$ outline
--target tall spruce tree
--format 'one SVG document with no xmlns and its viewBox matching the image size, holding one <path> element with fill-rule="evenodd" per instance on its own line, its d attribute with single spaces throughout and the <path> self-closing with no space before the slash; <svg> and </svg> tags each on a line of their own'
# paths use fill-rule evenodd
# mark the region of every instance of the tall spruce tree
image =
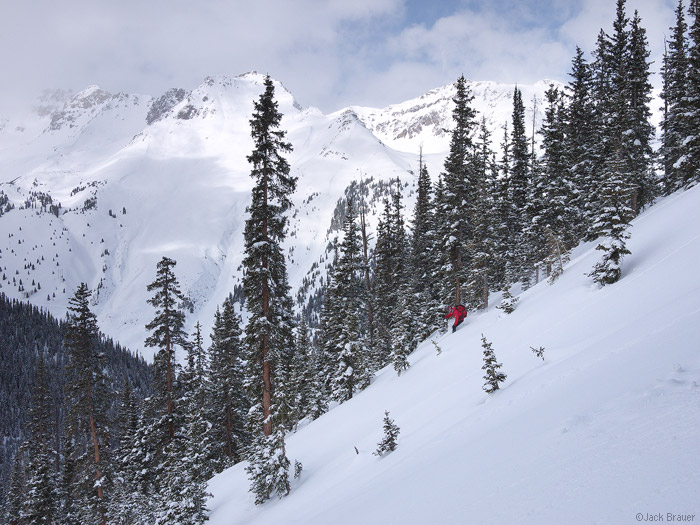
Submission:
<svg viewBox="0 0 700 525">
<path fill-rule="evenodd" d="M 686 99 L 688 63 L 687 25 L 685 19 L 685 11 L 683 0 L 679 0 L 675 12 L 676 17 L 665 55 L 662 68 L 663 88 L 661 95 L 664 101 L 664 117 L 661 125 L 662 133 L 662 139 L 661 156 L 664 173 L 663 186 L 663 193 L 669 194 L 678 189 L 690 178 L 689 174 L 683 173 L 679 161 L 683 155 L 683 143 L 685 139 L 687 126 Z"/>
<path fill-rule="evenodd" d="M 331 284 L 335 289 L 332 295 L 342 316 L 333 320 L 340 323 L 339 339 L 331 343 L 333 368 L 330 384 L 331 398 L 340 402 L 350 399 L 356 390 L 361 390 L 370 384 L 371 372 L 365 334 L 362 327 L 363 314 L 367 300 L 364 282 L 364 273 L 359 234 L 353 202 L 349 199 L 343 228 L 344 232 L 337 264 L 333 276 L 335 281 Z"/>
<path fill-rule="evenodd" d="M 48 373 L 42 353 L 38 355 L 36 375 L 28 424 L 30 437 L 24 448 L 28 451 L 29 459 L 24 486 L 24 497 L 19 514 L 19 523 L 35 524 L 52 523 L 56 520 L 59 503 L 57 499 L 57 491 L 53 456 L 56 452 L 53 446 L 53 415 L 51 411 L 51 395 L 49 391 L 49 382 Z"/>
<path fill-rule="evenodd" d="M 511 171 L 509 188 L 512 205 L 512 229 L 511 244 L 509 248 L 511 264 L 511 272 L 514 281 L 522 281 L 524 288 L 530 287 L 530 277 L 532 269 L 529 265 L 529 247 L 524 231 L 527 221 L 526 209 L 530 182 L 530 174 L 531 160 L 528 150 L 528 142 L 525 127 L 525 110 L 520 89 L 516 86 L 514 90 L 511 139 Z"/>
<path fill-rule="evenodd" d="M 185 315 L 180 306 L 185 299 L 174 272 L 176 261 L 164 256 L 157 264 L 156 279 L 147 286 L 147 291 L 155 293 L 147 302 L 156 309 L 156 314 L 153 320 L 146 325 L 146 329 L 153 332 L 145 341 L 145 346 L 158 348 L 154 360 L 154 373 L 153 384 L 155 393 L 154 401 L 161 404 L 158 411 L 166 414 L 163 421 L 167 428 L 168 438 L 172 439 L 175 435 L 176 428 L 174 400 L 177 395 L 176 388 L 177 373 L 179 369 L 175 356 L 176 347 L 187 348 L 187 333 L 184 331 Z"/>
<path fill-rule="evenodd" d="M 700 181 L 700 41 L 700 0 L 690 0 L 689 13 L 692 20 L 689 24 L 688 33 L 689 48 L 688 53 L 688 66 L 686 79 L 687 87 L 684 100 L 684 106 L 686 118 L 683 127 L 683 152 L 677 163 L 680 174 L 683 179 L 681 185 L 686 187 L 696 184 Z"/>
<path fill-rule="evenodd" d="M 572 200 L 569 204 L 569 209 L 574 215 L 571 233 L 576 240 L 582 239 L 589 230 L 593 220 L 594 200 L 597 186 L 595 182 L 594 171 L 596 163 L 595 135 L 594 130 L 594 105 L 591 92 L 593 79 L 590 65 L 586 62 L 581 49 L 577 46 L 575 56 L 572 61 L 571 78 L 565 90 L 568 101 L 565 114 L 564 147 L 565 161 L 570 173 L 570 179 L 573 186 Z"/>
<path fill-rule="evenodd" d="M 246 357 L 248 370 L 247 389 L 252 408 L 249 414 L 250 427 L 253 431 L 247 471 L 251 480 L 251 490 L 256 496 L 256 503 L 263 503 L 275 490 L 280 498 L 289 492 L 288 471 L 289 462 L 284 451 L 285 416 L 279 411 L 283 400 L 278 398 L 279 382 L 294 350 L 292 308 L 285 260 L 281 245 L 284 238 L 287 220 L 284 213 L 292 206 L 290 196 L 296 187 L 296 178 L 290 175 L 290 167 L 283 154 L 291 151 L 291 144 L 285 141 L 285 132 L 279 129 L 282 117 L 274 97 L 274 84 L 268 75 L 264 82 L 264 91 L 254 105 L 254 113 L 250 122 L 254 148 L 248 159 L 255 184 L 252 191 L 252 201 L 248 209 L 249 216 L 245 223 L 244 289 L 250 318 L 245 330 Z"/>
<path fill-rule="evenodd" d="M 627 112 L 627 129 L 623 130 L 623 135 L 626 139 L 626 156 L 628 160 L 630 176 L 630 184 L 633 189 L 631 207 L 636 215 L 644 208 L 651 204 L 658 193 L 658 183 L 653 172 L 654 153 L 651 144 L 654 137 L 654 128 L 650 121 L 651 116 L 650 103 L 652 99 L 652 86 L 650 82 L 650 68 L 648 43 L 645 30 L 642 26 L 639 14 L 635 11 L 631 22 L 627 55 L 627 76 L 626 89 L 628 101 Z"/>
<path fill-rule="evenodd" d="M 246 426 L 246 418 L 250 404 L 245 391 L 245 366 L 243 360 L 243 351 L 241 339 L 240 316 L 235 310 L 235 305 L 229 297 L 224 301 L 222 309 L 216 309 L 209 350 L 209 373 L 208 384 L 212 422 L 211 438 L 214 469 L 219 472 L 243 458 L 243 452 L 249 441 Z"/>
<path fill-rule="evenodd" d="M 437 284 L 434 279 L 437 269 L 436 261 L 440 258 L 436 252 L 435 241 L 436 234 L 435 227 L 434 201 L 431 182 L 427 167 L 424 163 L 421 150 L 419 165 L 418 185 L 412 223 L 411 248 L 411 255 L 410 262 L 414 279 L 416 308 L 422 313 L 414 321 L 416 325 L 417 337 L 421 340 L 425 339 L 442 325 L 441 308 Z"/>
<path fill-rule="evenodd" d="M 99 336 L 96 317 L 89 309 L 91 293 L 85 283 L 81 283 L 69 302 L 66 328 L 65 345 L 69 358 L 66 368 L 66 391 L 64 400 L 66 413 L 67 452 L 73 463 L 73 475 L 70 481 L 68 497 L 73 499 L 81 521 L 104 524 L 107 520 L 107 504 L 105 493 L 108 480 L 106 473 L 109 464 L 108 447 L 109 424 L 107 418 L 107 390 L 103 374 L 104 366 L 104 355 L 99 351 L 98 342 Z"/>
<path fill-rule="evenodd" d="M 452 116 L 455 126 L 452 130 L 449 153 L 444 164 L 444 189 L 440 195 L 437 235 L 442 257 L 442 267 L 441 272 L 447 280 L 442 283 L 441 300 L 448 304 L 463 302 L 462 288 L 469 265 L 469 244 L 471 236 L 471 226 L 467 206 L 473 190 L 473 163 L 474 147 L 471 135 L 473 129 L 476 125 L 476 112 L 471 106 L 474 96 L 462 75 L 456 82 L 456 91 Z"/>
</svg>

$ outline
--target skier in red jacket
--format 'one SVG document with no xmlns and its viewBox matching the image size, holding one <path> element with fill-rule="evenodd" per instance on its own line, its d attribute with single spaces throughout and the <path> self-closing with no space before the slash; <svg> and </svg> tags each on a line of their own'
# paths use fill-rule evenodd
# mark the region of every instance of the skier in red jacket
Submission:
<svg viewBox="0 0 700 525">
<path fill-rule="evenodd" d="M 467 316 L 467 311 L 465 307 L 461 304 L 454 307 L 449 308 L 449 312 L 444 317 L 447 319 L 454 317 L 455 320 L 452 329 L 453 334 L 456 330 L 456 329 L 464 320 Z"/>
</svg>

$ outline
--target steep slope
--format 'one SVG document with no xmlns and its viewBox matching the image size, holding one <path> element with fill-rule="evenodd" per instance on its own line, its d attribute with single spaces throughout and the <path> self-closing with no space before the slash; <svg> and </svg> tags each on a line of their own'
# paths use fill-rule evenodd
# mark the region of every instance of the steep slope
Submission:
<svg viewBox="0 0 700 525">
<path fill-rule="evenodd" d="M 304 463 L 304 471 L 287 498 L 255 508 L 242 463 L 211 479 L 213 498 L 209 503 L 212 524 L 336 523 L 397 524 L 417 523 L 632 523 L 655 513 L 699 516 L 700 458 L 696 453 L 700 415 L 700 279 L 695 268 L 700 255 L 700 187 L 664 199 L 634 221 L 629 247 L 632 253 L 623 263 L 624 278 L 618 283 L 598 290 L 587 275 L 599 257 L 592 243 L 578 247 L 562 277 L 553 285 L 543 282 L 523 293 L 516 311 L 509 316 L 494 308 L 471 315 L 457 333 L 435 338 L 442 351 L 439 356 L 428 340 L 410 356 L 411 368 L 399 378 L 390 367 L 381 371 L 368 389 L 288 437 L 287 455 Z M 508 378 L 501 390 L 490 396 L 483 393 L 481 335 L 491 342 Z M 389 410 L 401 430 L 398 449 L 382 459 L 371 455 L 381 438 L 383 410 Z M 545 347 L 544 362 L 531 353 L 530 347 Z"/>
<path fill-rule="evenodd" d="M 0 289 L 11 297 L 30 301 L 63 317 L 68 299 L 81 281 L 97 291 L 94 307 L 102 330 L 127 346 L 150 356 L 150 349 L 144 349 L 145 325 L 154 313 L 147 303 L 146 285 L 154 278 L 156 262 L 164 255 L 177 260 L 176 274 L 188 299 L 188 329 L 200 320 L 207 334 L 216 308 L 238 283 L 242 254 L 244 221 L 251 185 L 247 157 L 252 149 L 249 122 L 264 77 L 254 72 L 235 77 L 208 77 L 194 90 L 173 89 L 156 98 L 142 95 L 109 94 L 95 85 L 71 97 L 61 92 L 44 101 L 39 112 L 23 124 L 7 123 L 0 131 L 0 204 L 0 211 L 0 241 Z M 328 245 L 338 233 L 331 227 L 337 204 L 350 184 L 370 179 L 377 187 L 376 202 L 369 206 L 371 228 L 377 223 L 375 213 L 381 209 L 381 185 L 400 177 L 409 210 L 418 162 L 419 143 L 395 141 L 382 130 L 391 122 L 392 137 L 401 135 L 401 126 L 409 128 L 413 142 L 433 132 L 427 128 L 415 135 L 411 117 L 397 118 L 397 107 L 378 110 L 351 108 L 327 115 L 313 108 L 302 108 L 280 82 L 276 82 L 276 99 L 284 116 L 282 126 L 295 149 L 288 160 L 299 181 L 286 249 L 290 257 L 290 282 L 294 291 L 304 284 L 300 297 L 317 289 L 324 276 Z M 476 105 L 496 124 L 511 111 L 512 86 L 483 83 L 483 90 L 475 83 Z M 450 127 L 452 89 L 449 85 L 430 97 L 441 109 L 433 129 Z M 445 134 L 435 137 L 426 160 L 433 175 L 440 171 L 450 137 Z M 528 89 L 541 94 L 546 86 L 541 84 Z"/>
</svg>

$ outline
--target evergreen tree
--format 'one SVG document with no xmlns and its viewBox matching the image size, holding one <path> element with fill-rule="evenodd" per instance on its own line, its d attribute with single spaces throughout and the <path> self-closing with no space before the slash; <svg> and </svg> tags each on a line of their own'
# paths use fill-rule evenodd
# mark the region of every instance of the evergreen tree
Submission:
<svg viewBox="0 0 700 525">
<path fill-rule="evenodd" d="M 435 216 L 433 208 L 434 204 L 430 177 L 426 166 L 423 162 L 421 150 L 419 165 L 418 185 L 416 201 L 413 214 L 411 244 L 411 256 L 410 263 L 414 280 L 415 303 L 417 310 L 422 313 L 415 319 L 417 336 L 419 340 L 423 340 L 442 326 L 441 309 L 437 283 L 433 280 L 437 270 L 436 262 L 439 258 L 435 245 Z"/>
<path fill-rule="evenodd" d="M 65 341 L 69 362 L 66 368 L 66 392 L 65 397 L 66 415 L 67 451 L 74 463 L 73 476 L 70 480 L 69 497 L 73 499 L 83 522 L 106 523 L 106 507 L 105 488 L 107 484 L 106 471 L 109 464 L 107 447 L 109 431 L 106 406 L 108 394 L 103 376 L 104 364 L 104 355 L 99 352 L 97 344 L 99 336 L 96 317 L 90 310 L 89 305 L 91 294 L 85 283 L 81 283 L 69 302 Z"/>
<path fill-rule="evenodd" d="M 246 417 L 250 404 L 245 392 L 245 366 L 243 362 L 243 351 L 241 339 L 240 316 L 235 310 L 235 306 L 230 298 L 223 303 L 223 310 L 216 310 L 209 351 L 209 377 L 207 385 L 210 392 L 210 408 L 212 423 L 211 437 L 212 441 L 213 467 L 216 472 L 220 472 L 232 464 L 243 459 L 243 451 L 248 442 L 248 436 L 246 428 Z"/>
<path fill-rule="evenodd" d="M 166 412 L 163 422 L 167 428 L 168 439 L 174 439 L 176 427 L 174 403 L 177 374 L 179 367 L 175 359 L 175 350 L 178 345 L 182 348 L 187 348 L 187 335 L 184 329 L 185 316 L 179 305 L 185 300 L 173 270 L 177 262 L 164 256 L 157 264 L 157 270 L 156 279 L 147 286 L 147 291 L 156 293 L 147 302 L 156 309 L 156 315 L 152 321 L 146 325 L 146 329 L 153 332 L 145 341 L 145 346 L 158 348 L 154 360 L 154 373 L 153 384 L 155 392 L 154 401 L 161 404 L 160 411 Z"/>
<path fill-rule="evenodd" d="M 8 525 L 19 525 L 22 519 L 22 508 L 26 498 L 26 492 L 25 481 L 26 475 L 24 461 L 25 451 L 20 448 L 16 453 L 13 459 L 5 503 L 5 509 L 2 516 Z"/>
<path fill-rule="evenodd" d="M 492 343 L 488 342 L 482 334 L 482 343 L 484 358 L 484 364 L 481 369 L 485 371 L 485 376 L 483 377 L 486 381 L 482 388 L 489 394 L 493 393 L 500 388 L 499 384 L 506 380 L 507 376 L 498 370 L 503 366 L 497 362 L 495 354 L 492 348 Z"/>
<path fill-rule="evenodd" d="M 608 179 L 602 190 L 604 204 L 598 220 L 594 226 L 595 230 L 600 232 L 604 240 L 597 245 L 596 249 L 604 252 L 602 260 L 596 264 L 590 276 L 601 285 L 612 284 L 621 278 L 621 261 L 624 256 L 630 253 L 626 246 L 626 241 L 630 236 L 628 230 L 633 213 L 628 203 L 631 190 L 619 174 L 619 166 L 623 161 L 618 158 L 613 160 L 607 173 Z"/>
<path fill-rule="evenodd" d="M 509 183 L 510 197 L 512 204 L 512 229 L 511 244 L 509 248 L 513 279 L 522 281 L 525 288 L 530 287 L 530 277 L 531 269 L 528 265 L 528 246 L 524 231 L 527 222 L 526 207 L 528 200 L 528 191 L 530 183 L 530 158 L 525 128 L 525 111 L 521 92 L 517 87 L 514 89 L 511 140 L 511 173 Z"/>
<path fill-rule="evenodd" d="M 373 289 L 375 301 L 374 344 L 374 353 L 371 365 L 374 370 L 378 370 L 388 363 L 394 346 L 392 327 L 395 319 L 394 312 L 399 284 L 397 279 L 396 268 L 396 257 L 397 251 L 393 235 L 395 230 L 392 225 L 393 216 L 390 201 L 385 198 L 383 212 L 377 227 L 377 240 L 374 252 L 374 258 L 375 264 L 373 278 Z"/>
<path fill-rule="evenodd" d="M 593 80 L 591 70 L 583 55 L 583 51 L 578 46 L 572 63 L 571 80 L 566 87 L 568 102 L 565 115 L 564 144 L 565 162 L 570 172 L 570 180 L 573 185 L 571 201 L 569 203 L 569 210 L 574 215 L 571 227 L 572 239 L 581 240 L 588 231 L 594 219 L 594 213 L 597 203 L 595 199 L 597 187 L 595 179 L 596 153 L 594 127 L 594 105 L 591 92 Z"/>
<path fill-rule="evenodd" d="M 685 118 L 683 129 L 682 155 L 677 162 L 679 174 L 683 179 L 681 185 L 688 186 L 696 184 L 700 179 L 700 131 L 700 82 L 700 0 L 690 0 L 689 11 L 692 20 L 688 29 L 689 42 L 687 75 L 686 79 L 687 87 L 684 100 Z"/>
<path fill-rule="evenodd" d="M 172 443 L 172 451 L 166 458 L 166 470 L 167 482 L 161 488 L 160 498 L 165 504 L 159 511 L 157 522 L 165 524 L 176 523 L 201 524 L 208 519 L 205 501 L 208 495 L 206 491 L 206 483 L 214 472 L 210 463 L 212 442 L 208 437 L 212 427 L 206 410 L 208 402 L 208 391 L 206 381 L 206 355 L 204 350 L 200 323 L 197 322 L 193 336 L 193 341 L 187 347 L 187 366 L 180 379 L 182 394 L 180 402 L 184 412 L 183 429 Z"/>
<path fill-rule="evenodd" d="M 476 112 L 471 106 L 474 96 L 462 75 L 456 83 L 456 94 L 453 100 L 455 105 L 452 115 L 455 125 L 451 136 L 450 149 L 444 165 L 444 188 L 440 196 L 437 234 L 440 250 L 443 255 L 441 273 L 450 281 L 443 283 L 441 298 L 446 304 L 451 304 L 453 300 L 457 305 L 463 301 L 462 286 L 470 264 L 468 246 L 472 232 L 467 206 L 474 187 L 473 159 L 474 147 L 470 134 L 475 126 Z"/>
<path fill-rule="evenodd" d="M 252 166 L 251 176 L 255 181 L 245 226 L 244 289 L 250 318 L 245 331 L 245 341 L 247 368 L 247 389 L 252 408 L 249 413 L 249 424 L 253 434 L 247 471 L 251 480 L 251 489 L 256 495 L 256 503 L 263 503 L 274 489 L 281 498 L 289 492 L 288 474 L 284 466 L 290 464 L 284 453 L 285 414 L 281 411 L 285 401 L 278 395 L 280 388 L 279 379 L 283 378 L 293 352 L 293 333 L 292 306 L 284 256 L 281 245 L 284 238 L 287 219 L 284 214 L 292 205 L 290 197 L 296 186 L 296 178 L 291 176 L 289 164 L 282 154 L 291 151 L 291 145 L 285 141 L 285 132 L 279 129 L 282 116 L 274 99 L 274 86 L 268 75 L 264 82 L 264 91 L 254 105 L 253 117 L 250 121 L 254 149 L 247 159 Z"/>
<path fill-rule="evenodd" d="M 661 95 L 664 101 L 664 117 L 661 125 L 662 137 L 661 157 L 664 173 L 663 190 L 665 194 L 669 194 L 678 189 L 689 179 L 691 175 L 681 172 L 679 161 L 683 155 L 683 143 L 685 139 L 687 127 L 686 98 L 688 67 L 688 54 L 687 29 L 683 0 L 679 0 L 675 11 L 676 19 L 664 58 L 662 70 L 663 88 Z"/>
<path fill-rule="evenodd" d="M 19 514 L 20 518 L 19 523 L 37 524 L 44 523 L 49 524 L 55 521 L 58 505 L 56 483 L 53 464 L 52 451 L 56 453 L 53 447 L 53 436 L 51 431 L 53 415 L 50 411 L 51 405 L 49 388 L 49 380 L 43 355 L 40 354 L 37 363 L 36 377 L 29 416 L 29 431 L 30 437 L 26 445 L 29 456 L 29 463 L 26 474 L 25 489 L 25 497 Z"/>
<path fill-rule="evenodd" d="M 378 448 L 373 455 L 382 456 L 389 452 L 391 452 L 395 450 L 397 446 L 397 439 L 400 432 L 400 428 L 395 423 L 389 416 L 389 412 L 385 410 L 385 416 L 383 421 L 384 437 L 378 444 Z"/>
<path fill-rule="evenodd" d="M 342 317 L 336 318 L 334 322 L 341 322 L 340 338 L 333 343 L 333 354 L 334 369 L 330 385 L 332 399 L 342 402 L 352 398 L 354 391 L 363 389 L 369 385 L 371 374 L 366 340 L 362 331 L 362 314 L 366 301 L 359 233 L 352 201 L 348 201 L 344 229 L 344 237 L 340 247 L 340 253 L 334 276 L 335 281 L 331 285 L 336 289 L 333 296 L 340 306 Z"/>
<path fill-rule="evenodd" d="M 296 344 L 292 369 L 293 388 L 295 395 L 294 405 L 296 409 L 294 421 L 297 422 L 313 413 L 313 402 L 317 386 L 316 384 L 317 378 L 312 345 L 309 336 L 307 325 L 302 315 L 301 321 L 297 329 Z"/>
<path fill-rule="evenodd" d="M 649 80 L 650 70 L 648 43 L 645 30 L 641 25 L 641 18 L 636 10 L 631 23 L 629 38 L 629 47 L 627 53 L 627 97 L 628 101 L 627 112 L 627 129 L 623 130 L 630 173 L 629 182 L 633 189 L 631 207 L 636 215 L 645 207 L 652 203 L 658 192 L 657 182 L 652 169 L 654 156 L 651 144 L 654 137 L 654 128 L 650 122 L 651 112 L 649 105 L 652 98 L 652 86 Z"/>
<path fill-rule="evenodd" d="M 471 258 L 471 270 L 467 284 L 467 302 L 475 308 L 486 308 L 488 304 L 489 291 L 493 282 L 494 266 L 494 260 L 496 256 L 496 235 L 493 227 L 494 219 L 494 199 L 497 170 L 491 145 L 490 133 L 487 127 L 485 118 L 483 118 L 480 127 L 474 165 L 476 177 L 476 182 L 469 206 L 472 225 Z"/>
</svg>

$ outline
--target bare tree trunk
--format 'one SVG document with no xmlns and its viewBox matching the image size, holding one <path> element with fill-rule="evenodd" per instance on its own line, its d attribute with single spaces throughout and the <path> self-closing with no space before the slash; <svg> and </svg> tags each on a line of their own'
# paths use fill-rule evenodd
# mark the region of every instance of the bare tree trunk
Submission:
<svg viewBox="0 0 700 525">
<path fill-rule="evenodd" d="M 166 378 L 167 382 L 167 398 L 168 422 L 169 438 L 174 439 L 173 403 L 172 394 L 172 354 L 171 352 L 172 348 L 169 331 L 166 334 L 166 344 L 167 366 Z"/>
<path fill-rule="evenodd" d="M 489 291 L 488 280 L 486 275 L 484 275 L 483 278 L 483 294 L 482 301 L 483 299 L 484 308 L 488 308 L 488 303 Z"/>
</svg>

